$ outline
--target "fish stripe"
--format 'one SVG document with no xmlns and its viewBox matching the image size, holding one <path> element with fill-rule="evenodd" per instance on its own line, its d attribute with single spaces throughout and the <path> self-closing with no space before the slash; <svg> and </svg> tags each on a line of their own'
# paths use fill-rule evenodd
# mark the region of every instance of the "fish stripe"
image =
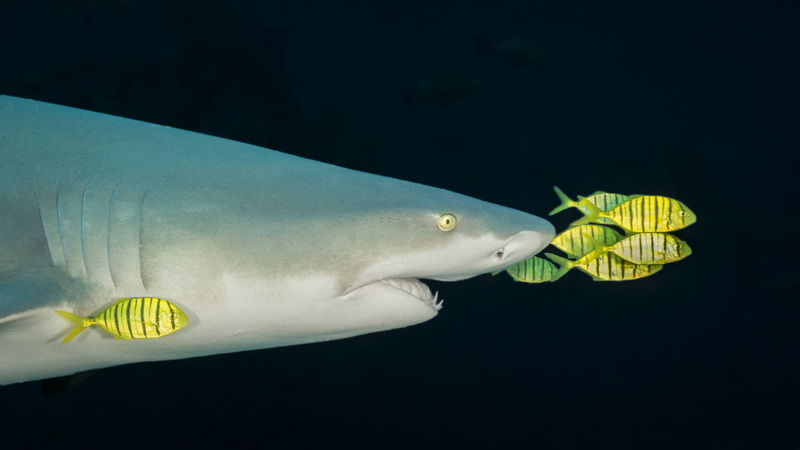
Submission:
<svg viewBox="0 0 800 450">
<path fill-rule="evenodd" d="M 111 333 L 117 336 L 121 336 L 119 325 L 118 307 L 119 303 L 118 303 L 114 305 L 113 304 L 114 326 L 114 331 Z"/>
<path fill-rule="evenodd" d="M 156 299 L 158 300 L 156 308 L 155 315 L 156 331 L 158 336 L 162 335 L 161 334 L 160 329 L 160 305 L 162 300 L 160 299 Z"/>
<path fill-rule="evenodd" d="M 615 255 L 609 255 L 608 260 L 609 271 L 613 274 L 608 278 L 610 278 L 616 281 L 623 280 L 625 279 L 625 268 L 621 258 Z"/>
<path fill-rule="evenodd" d="M 131 306 L 135 299 L 130 299 L 127 303 L 127 308 L 125 312 L 125 321 L 127 322 L 128 328 L 129 333 L 131 338 L 135 338 L 134 334 L 132 329 L 130 312 Z"/>
<path fill-rule="evenodd" d="M 142 327 L 142 333 L 144 338 L 147 338 L 146 325 L 147 319 L 145 315 L 145 302 L 150 300 L 147 298 L 143 299 L 142 299 L 141 303 L 140 312 L 140 316 Z"/>
<path fill-rule="evenodd" d="M 653 203 L 653 225 L 651 229 L 653 231 L 658 231 L 661 225 L 661 221 L 658 214 L 660 209 L 660 205 L 662 201 L 662 197 L 656 196 Z"/>
<path fill-rule="evenodd" d="M 634 236 L 637 243 L 638 255 L 631 255 L 629 261 L 634 262 L 642 259 L 645 250 L 643 247 L 645 243 L 644 239 L 642 239 L 643 234 L 638 234 Z"/>
<path fill-rule="evenodd" d="M 141 307 L 144 302 L 144 298 L 137 298 L 132 306 L 133 314 L 131 317 L 131 321 L 133 322 L 133 328 L 135 332 L 137 338 L 142 338 L 142 333 L 140 332 L 140 328 L 137 324 L 142 322 L 141 311 Z"/>
<path fill-rule="evenodd" d="M 651 217 L 651 224 L 647 231 L 656 231 L 659 226 L 659 216 L 655 213 L 659 210 L 658 205 L 661 197 L 656 196 L 651 199 L 651 207 L 649 212 Z"/>
<path fill-rule="evenodd" d="M 654 229 L 657 225 L 657 216 L 655 216 L 654 211 L 658 208 L 654 205 L 656 205 L 658 197 L 653 197 L 649 199 L 648 205 L 649 203 L 648 213 L 649 223 L 648 229 Z"/>
<path fill-rule="evenodd" d="M 635 260 L 640 260 L 644 257 L 646 250 L 646 248 L 644 248 L 644 243 L 640 233 L 639 235 L 635 235 L 637 236 L 636 242 L 637 241 L 638 254 Z"/>
<path fill-rule="evenodd" d="M 648 204 L 649 197 L 644 197 L 642 201 L 638 202 L 640 203 L 640 221 L 641 219 L 640 228 L 641 230 L 645 229 L 647 223 L 646 208 Z"/>
<path fill-rule="evenodd" d="M 663 254 L 666 248 L 667 240 L 667 236 L 663 234 L 658 234 L 651 237 L 655 242 L 653 244 L 653 250 L 650 254 L 650 260 L 655 262 L 655 258 L 659 255 Z"/>
<path fill-rule="evenodd" d="M 131 338 L 135 339 L 139 337 L 139 332 L 136 319 L 137 315 L 138 305 L 140 298 L 132 298 L 130 302 L 128 309 L 128 316 L 127 318 L 129 326 L 129 330 L 131 331 Z"/>
<path fill-rule="evenodd" d="M 171 303 L 167 302 L 167 304 L 170 310 L 171 328 L 169 331 L 171 332 L 175 330 L 175 314 Z"/>
<path fill-rule="evenodd" d="M 634 205 L 638 202 L 630 202 L 629 205 L 629 211 L 627 225 L 628 225 L 628 229 L 633 229 L 634 225 L 634 214 L 633 209 Z"/>
<path fill-rule="evenodd" d="M 108 308 L 102 313 L 104 325 L 104 329 L 108 331 L 109 330 L 109 326 L 108 319 L 109 310 Z"/>
<path fill-rule="evenodd" d="M 662 243 L 662 239 L 663 235 L 658 233 L 651 233 L 647 235 L 650 242 L 647 263 L 649 264 L 654 262 L 654 260 L 660 254 L 663 247 Z"/>
<path fill-rule="evenodd" d="M 641 222 L 640 227 L 643 231 L 649 224 L 649 217 L 647 213 L 648 210 L 650 197 L 645 196 L 639 204 L 640 208 L 639 207 L 640 212 L 639 213 Z"/>
</svg>

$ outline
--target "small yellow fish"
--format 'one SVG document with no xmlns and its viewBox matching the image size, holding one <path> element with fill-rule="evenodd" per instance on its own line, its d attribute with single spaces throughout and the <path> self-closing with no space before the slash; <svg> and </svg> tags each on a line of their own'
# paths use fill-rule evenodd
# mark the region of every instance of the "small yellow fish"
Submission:
<svg viewBox="0 0 800 450">
<path fill-rule="evenodd" d="M 609 245 L 587 236 L 583 236 L 595 246 L 599 246 L 608 252 L 613 253 L 632 263 L 639 264 L 664 264 L 677 261 L 691 255 L 692 251 L 688 244 L 674 236 L 666 233 L 645 232 L 629 236 L 613 244 Z"/>
<path fill-rule="evenodd" d="M 631 263 L 612 253 L 604 252 L 601 248 L 597 248 L 590 253 L 576 261 L 572 261 L 550 253 L 546 253 L 546 256 L 561 266 L 557 272 L 552 277 L 551 281 L 556 281 L 575 266 L 590 275 L 596 281 L 623 281 L 641 278 L 651 275 L 661 270 L 663 266 L 659 265 L 644 265 Z"/>
<path fill-rule="evenodd" d="M 121 298 L 94 318 L 85 318 L 68 312 L 57 310 L 56 313 L 77 325 L 64 339 L 62 345 L 76 336 L 89 326 L 94 325 L 119 339 L 127 339 L 158 338 L 172 333 L 188 325 L 188 317 L 178 307 L 166 300 L 155 298 Z"/>
<path fill-rule="evenodd" d="M 637 196 L 630 196 L 612 193 L 607 193 L 600 191 L 596 192 L 584 198 L 603 211 L 608 211 L 618 205 Z M 554 186 L 554 190 L 562 202 L 559 206 L 552 210 L 548 215 L 552 215 L 572 207 L 577 208 L 587 215 L 590 211 L 581 206 L 579 202 L 573 201 L 556 186 Z M 606 223 L 612 223 L 610 220 L 602 219 L 597 222 Z"/>
<path fill-rule="evenodd" d="M 628 231 L 637 233 L 646 232 L 659 232 L 674 231 L 690 225 L 696 222 L 696 216 L 688 207 L 679 201 L 664 196 L 638 196 L 627 201 L 606 212 L 596 206 L 585 198 L 579 196 L 580 209 L 587 215 L 570 225 L 574 227 L 592 222 L 597 222 L 601 219 L 608 219 L 618 226 Z"/>
<path fill-rule="evenodd" d="M 552 276 L 557 269 L 553 263 L 542 258 L 534 256 L 507 268 L 505 270 L 514 280 L 527 283 L 538 283 L 551 281 Z M 499 273 L 500 272 L 496 272 L 492 275 Z"/>
<path fill-rule="evenodd" d="M 568 229 L 557 236 L 550 243 L 572 257 L 579 258 L 591 252 L 595 248 L 592 244 L 585 236 L 590 236 L 600 243 L 607 245 L 613 245 L 622 239 L 621 235 L 613 229 L 605 226 L 599 225 L 590 224 Z"/>
</svg>

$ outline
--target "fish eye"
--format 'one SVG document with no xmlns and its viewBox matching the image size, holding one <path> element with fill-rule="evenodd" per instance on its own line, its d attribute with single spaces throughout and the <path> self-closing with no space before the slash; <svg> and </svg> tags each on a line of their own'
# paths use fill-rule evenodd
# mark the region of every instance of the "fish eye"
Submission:
<svg viewBox="0 0 800 450">
<path fill-rule="evenodd" d="M 453 214 L 445 213 L 440 216 L 437 220 L 437 225 L 440 230 L 445 231 L 449 231 L 455 228 L 456 224 L 456 218 Z"/>
</svg>

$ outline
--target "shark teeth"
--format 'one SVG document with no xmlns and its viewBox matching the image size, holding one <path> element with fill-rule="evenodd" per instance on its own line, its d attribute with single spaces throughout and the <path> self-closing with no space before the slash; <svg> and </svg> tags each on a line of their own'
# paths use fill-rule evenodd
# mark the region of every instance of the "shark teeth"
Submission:
<svg viewBox="0 0 800 450">
<path fill-rule="evenodd" d="M 442 308 L 443 300 L 438 298 L 438 292 L 432 294 L 428 286 L 418 280 L 411 278 L 395 278 L 393 279 L 385 279 L 380 281 L 383 283 L 405 292 L 419 299 L 437 311 Z"/>
</svg>

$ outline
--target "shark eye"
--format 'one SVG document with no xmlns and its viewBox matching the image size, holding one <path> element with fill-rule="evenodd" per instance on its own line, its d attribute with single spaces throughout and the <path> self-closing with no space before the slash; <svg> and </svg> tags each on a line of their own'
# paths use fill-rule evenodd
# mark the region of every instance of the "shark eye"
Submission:
<svg viewBox="0 0 800 450">
<path fill-rule="evenodd" d="M 449 231 L 455 228 L 456 224 L 456 218 L 453 214 L 447 213 L 441 215 L 437 220 L 437 225 L 440 230 L 445 231 Z"/>
</svg>

